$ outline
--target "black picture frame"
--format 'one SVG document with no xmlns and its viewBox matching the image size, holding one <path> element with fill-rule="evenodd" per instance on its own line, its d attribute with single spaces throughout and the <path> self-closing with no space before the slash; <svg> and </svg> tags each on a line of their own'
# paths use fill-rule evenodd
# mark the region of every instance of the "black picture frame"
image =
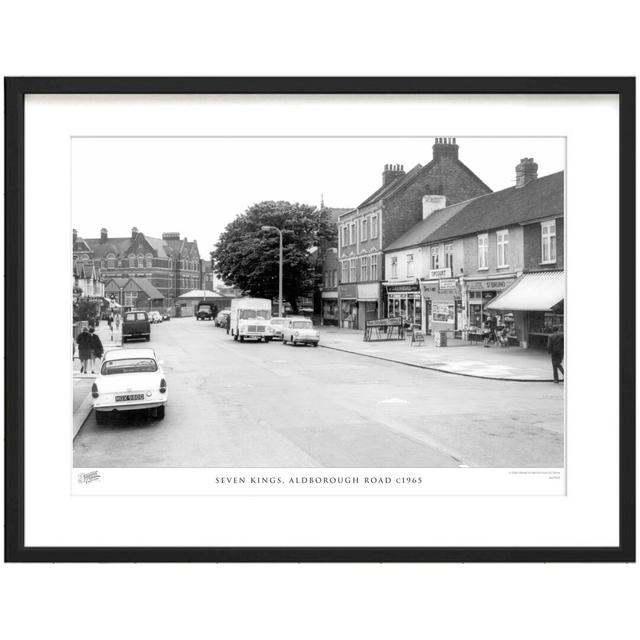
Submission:
<svg viewBox="0 0 640 640">
<path fill-rule="evenodd" d="M 26 77 L 5 79 L 5 487 L 5 562 L 24 562 L 635 562 L 635 332 L 627 328 L 635 325 L 635 77 L 388 77 L 384 78 L 322 77 Z M 624 349 L 619 349 L 620 376 L 619 453 L 619 545 L 610 547 L 174 547 L 26 547 L 24 537 L 25 502 L 24 431 L 24 240 L 24 170 L 25 148 L 24 109 L 26 94 L 232 94 L 614 94 L 619 97 L 620 281 L 620 334 L 625 340 Z"/>
</svg>

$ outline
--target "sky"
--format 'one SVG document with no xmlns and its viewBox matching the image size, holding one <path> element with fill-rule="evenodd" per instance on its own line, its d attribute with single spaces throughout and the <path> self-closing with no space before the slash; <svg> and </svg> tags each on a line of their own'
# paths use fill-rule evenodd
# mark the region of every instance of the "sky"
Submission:
<svg viewBox="0 0 640 640">
<path fill-rule="evenodd" d="M 206 259 L 225 226 L 254 203 L 264 200 L 283 200 L 318 205 L 322 196 L 327 207 L 355 207 L 382 184 L 381 174 L 385 164 L 403 164 L 406 172 L 419 163 L 424 165 L 432 159 L 433 137 L 354 138 L 322 137 L 312 138 L 286 137 L 108 138 L 73 138 L 72 145 L 72 222 L 80 237 L 99 237 L 101 228 L 106 227 L 110 237 L 128 236 L 133 226 L 151 237 L 160 237 L 163 232 L 174 231 L 191 240 L 196 239 L 202 257 Z M 565 163 L 565 139 L 560 137 L 457 138 L 460 159 L 494 191 L 514 186 L 515 168 L 521 158 L 532 156 L 539 166 L 539 177 L 563 170 Z"/>
</svg>

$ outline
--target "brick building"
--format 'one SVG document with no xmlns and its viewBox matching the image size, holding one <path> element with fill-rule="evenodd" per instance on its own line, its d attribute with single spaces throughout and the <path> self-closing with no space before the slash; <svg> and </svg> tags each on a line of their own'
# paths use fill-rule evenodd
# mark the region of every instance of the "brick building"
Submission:
<svg viewBox="0 0 640 640">
<path fill-rule="evenodd" d="M 492 192 L 490 188 L 459 160 L 459 147 L 453 138 L 437 138 L 433 148 L 433 159 L 425 166 L 418 164 L 406 173 L 402 165 L 385 165 L 382 175 L 382 185 L 356 208 L 339 216 L 338 259 L 340 263 L 339 310 L 341 325 L 364 329 L 366 319 L 377 319 L 387 314 L 386 297 L 382 284 L 385 279 L 385 267 L 383 259 L 383 250 L 423 218 L 423 196 L 444 196 L 450 205 Z M 413 284 L 415 294 L 419 292 L 417 284 Z"/>
<path fill-rule="evenodd" d="M 99 269 L 105 282 L 113 278 L 131 278 L 147 280 L 151 286 L 161 294 L 166 306 L 173 306 L 177 297 L 186 292 L 203 286 L 203 265 L 196 241 L 189 241 L 176 232 L 163 233 L 161 238 L 149 237 L 133 226 L 129 237 L 109 237 L 107 229 L 103 228 L 99 238 L 81 238 L 73 230 L 73 253 L 74 261 L 89 262 Z"/>
</svg>

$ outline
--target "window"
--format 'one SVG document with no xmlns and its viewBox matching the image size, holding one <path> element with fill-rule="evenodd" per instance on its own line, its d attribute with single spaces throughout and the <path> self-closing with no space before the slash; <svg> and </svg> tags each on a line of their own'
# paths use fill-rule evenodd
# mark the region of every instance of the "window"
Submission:
<svg viewBox="0 0 640 640">
<path fill-rule="evenodd" d="M 368 257 L 362 257 L 361 260 L 361 280 L 366 282 L 369 278 L 369 262 Z"/>
<path fill-rule="evenodd" d="M 347 235 L 348 229 L 347 225 L 345 225 L 341 228 L 342 234 L 342 241 L 341 243 L 342 247 L 346 246 L 348 244 L 347 239 Z"/>
<path fill-rule="evenodd" d="M 349 281 L 348 278 L 348 261 L 346 260 L 342 262 L 342 276 L 341 281 L 345 283 Z"/>
<path fill-rule="evenodd" d="M 488 234 L 482 234 L 478 236 L 478 270 L 488 269 Z"/>
<path fill-rule="evenodd" d="M 406 276 L 409 277 L 413 277 L 414 275 L 414 254 L 407 254 L 406 259 Z"/>
<path fill-rule="evenodd" d="M 134 254 L 130 254 L 129 257 L 129 267 L 131 268 L 135 267 L 135 256 Z"/>
<path fill-rule="evenodd" d="M 151 268 L 152 266 L 152 256 L 151 254 L 147 254 L 146 257 L 146 266 L 147 268 Z"/>
<path fill-rule="evenodd" d="M 376 254 L 377 255 L 373 255 L 370 257 L 371 267 L 371 275 L 370 273 L 371 280 L 377 280 L 378 278 L 378 255 Z"/>
<path fill-rule="evenodd" d="M 111 253 L 107 255 L 107 268 L 110 269 L 114 269 L 115 267 L 115 254 Z"/>
<path fill-rule="evenodd" d="M 451 269 L 451 275 L 453 275 L 453 244 L 445 244 L 444 247 L 444 259 L 445 263 L 443 267 Z"/>
<path fill-rule="evenodd" d="M 168 267 L 169 269 L 173 269 L 173 258 L 171 257 L 169 257 L 168 262 Z"/>
<path fill-rule="evenodd" d="M 337 277 L 338 272 L 336 268 L 332 273 L 332 287 L 337 287 L 337 281 L 338 275 Z"/>
<path fill-rule="evenodd" d="M 439 269 L 440 250 L 438 246 L 432 246 L 430 253 L 431 253 L 430 258 L 430 265 L 431 270 Z"/>
<path fill-rule="evenodd" d="M 368 224 L 367 218 L 363 218 L 360 222 L 361 231 L 360 238 L 361 241 L 367 240 L 367 222 Z"/>
<path fill-rule="evenodd" d="M 356 263 L 356 259 L 350 259 L 349 262 L 349 281 L 352 282 L 356 282 L 357 280 Z"/>
<path fill-rule="evenodd" d="M 497 267 L 499 268 L 508 266 L 508 230 L 502 230 L 497 232 L 496 231 L 497 247 Z"/>
<path fill-rule="evenodd" d="M 137 264 L 138 268 L 144 268 L 144 256 L 141 254 L 138 255 Z"/>
<path fill-rule="evenodd" d="M 391 278 L 393 279 L 398 277 L 397 271 L 397 267 L 398 261 L 397 257 L 392 257 L 391 260 Z"/>
<path fill-rule="evenodd" d="M 552 263 L 556 262 L 556 223 L 554 219 L 553 221 L 541 222 L 542 263 Z"/>
<path fill-rule="evenodd" d="M 353 222 L 349 224 L 349 244 L 355 244 L 356 240 L 356 229 L 355 222 Z"/>
<path fill-rule="evenodd" d="M 377 238 L 378 236 L 378 218 L 377 214 L 372 214 L 370 218 L 370 232 L 369 237 L 372 238 Z"/>
</svg>

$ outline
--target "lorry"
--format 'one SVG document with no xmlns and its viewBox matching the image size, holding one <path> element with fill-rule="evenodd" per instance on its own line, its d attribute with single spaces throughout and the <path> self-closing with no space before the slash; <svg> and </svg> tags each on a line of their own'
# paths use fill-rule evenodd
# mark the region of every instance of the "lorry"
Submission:
<svg viewBox="0 0 640 640">
<path fill-rule="evenodd" d="M 217 313 L 217 308 L 214 304 L 207 302 L 201 302 L 197 304 L 196 315 L 196 320 L 213 320 Z"/>
<path fill-rule="evenodd" d="M 259 341 L 270 342 L 274 334 L 273 330 L 270 324 L 271 312 L 271 301 L 267 299 L 245 297 L 231 300 L 230 315 L 230 334 L 235 341 L 240 340 L 241 342 L 249 338 L 253 338 Z"/>
</svg>

